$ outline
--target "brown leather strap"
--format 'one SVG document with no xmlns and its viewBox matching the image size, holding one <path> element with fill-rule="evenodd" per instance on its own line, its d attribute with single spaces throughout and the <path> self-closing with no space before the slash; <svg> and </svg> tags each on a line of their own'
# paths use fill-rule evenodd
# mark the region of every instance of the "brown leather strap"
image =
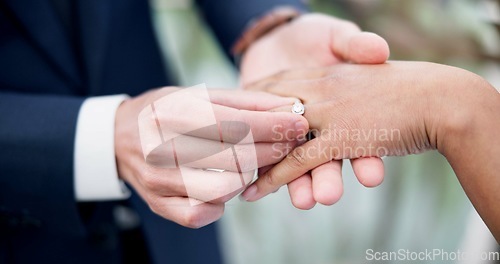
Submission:
<svg viewBox="0 0 500 264">
<path fill-rule="evenodd" d="M 252 43 L 275 28 L 283 24 L 287 23 L 300 15 L 301 13 L 298 9 L 288 6 L 282 6 L 274 9 L 259 19 L 253 22 L 251 22 L 249 27 L 232 48 L 232 53 L 236 56 L 240 56 L 250 45 Z"/>
</svg>

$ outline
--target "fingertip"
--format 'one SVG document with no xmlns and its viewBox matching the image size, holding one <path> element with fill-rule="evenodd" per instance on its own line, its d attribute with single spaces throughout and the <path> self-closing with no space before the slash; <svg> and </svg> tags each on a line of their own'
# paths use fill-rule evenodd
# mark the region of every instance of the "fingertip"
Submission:
<svg viewBox="0 0 500 264">
<path fill-rule="evenodd" d="M 329 206 L 334 204 L 338 202 L 341 198 L 343 194 L 343 187 L 341 186 L 336 186 L 328 190 L 327 188 L 322 188 L 319 190 L 315 189 L 313 194 L 314 196 L 314 200 L 320 204 Z"/>
<path fill-rule="evenodd" d="M 380 158 L 374 157 L 367 158 L 362 158 L 351 161 L 354 172 L 360 183 L 367 188 L 371 188 L 379 186 L 383 182 L 384 178 L 384 166 L 383 162 Z"/>
<path fill-rule="evenodd" d="M 256 184 L 257 183 L 254 183 L 248 187 L 241 195 L 242 199 L 248 202 L 252 202 L 258 200 L 258 188 Z"/>
<path fill-rule="evenodd" d="M 349 46 L 349 59 L 355 63 L 366 64 L 378 64 L 386 62 L 390 55 L 390 51 L 389 46 L 386 40 L 374 33 L 366 32 L 361 32 L 355 35 L 350 39 Z"/>
<path fill-rule="evenodd" d="M 382 184 L 384 177 L 384 175 L 382 174 L 374 174 L 370 177 L 365 177 L 361 184 L 368 188 L 373 188 L 378 186 Z"/>
<path fill-rule="evenodd" d="M 247 202 L 254 202 L 259 200 L 272 193 L 276 192 L 284 184 L 275 186 L 275 184 L 272 184 L 272 176 L 268 173 L 260 176 L 260 177 L 241 193 L 241 199 Z"/>
<path fill-rule="evenodd" d="M 342 167 L 342 160 L 335 160 L 321 165 L 317 167 L 312 170 L 313 190 L 313 195 L 315 200 L 321 204 L 326 205 L 333 205 L 339 201 L 343 194 Z"/>
<path fill-rule="evenodd" d="M 316 203 L 314 200 L 310 200 L 306 201 L 304 200 L 303 202 L 297 203 L 293 203 L 293 199 L 292 201 L 292 205 L 293 204 L 295 208 L 302 210 L 310 210 L 315 207 Z"/>
<path fill-rule="evenodd" d="M 312 192 L 311 190 L 306 190 L 303 187 L 291 196 L 291 200 L 294 207 L 298 209 L 305 210 L 309 210 L 315 207 L 316 203 L 316 202 L 313 197 Z"/>
<path fill-rule="evenodd" d="M 313 196 L 312 183 L 311 176 L 306 174 L 300 177 L 288 184 L 289 193 L 293 206 L 299 209 L 304 210 L 309 210 L 313 208 L 316 204 Z"/>
</svg>

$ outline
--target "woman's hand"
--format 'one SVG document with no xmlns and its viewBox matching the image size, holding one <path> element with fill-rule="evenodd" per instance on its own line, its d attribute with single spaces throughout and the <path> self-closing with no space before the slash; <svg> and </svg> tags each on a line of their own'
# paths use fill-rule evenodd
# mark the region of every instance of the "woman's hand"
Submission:
<svg viewBox="0 0 500 264">
<path fill-rule="evenodd" d="M 467 71 L 447 66 L 420 62 L 390 62 L 383 65 L 339 65 L 324 69 L 290 71 L 256 83 L 252 89 L 269 91 L 279 95 L 293 96 L 302 99 L 306 106 L 305 115 L 317 137 L 294 149 L 284 160 L 262 175 L 242 195 L 249 201 L 255 201 L 272 192 L 320 165 L 336 160 L 366 157 L 400 156 L 420 153 L 427 150 L 436 149 L 446 156 L 472 202 L 498 240 L 500 236 L 500 178 L 497 171 L 500 166 L 500 139 L 497 135 L 500 130 L 500 94 L 481 78 Z M 313 178 L 312 186 L 305 186 L 316 197 L 338 195 L 341 182 L 339 178 L 331 177 Z"/>
</svg>

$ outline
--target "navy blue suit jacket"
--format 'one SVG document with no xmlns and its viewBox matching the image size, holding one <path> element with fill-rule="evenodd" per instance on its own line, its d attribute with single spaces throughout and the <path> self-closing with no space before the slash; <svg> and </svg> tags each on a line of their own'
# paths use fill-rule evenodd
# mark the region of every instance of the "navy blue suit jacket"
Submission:
<svg viewBox="0 0 500 264">
<path fill-rule="evenodd" d="M 106 202 L 83 205 L 75 201 L 73 181 L 73 151 L 75 127 L 80 106 L 87 96 L 92 96 L 125 93 L 134 96 L 148 89 L 172 84 L 168 80 L 151 24 L 148 0 L 76 0 L 76 27 L 72 38 L 57 15 L 50 0 L 0 0 L 0 263 L 120 263 L 120 245 L 111 212 L 115 202 Z M 213 225 L 197 230 L 189 230 L 154 215 L 135 194 L 130 202 L 141 216 L 142 228 L 151 259 L 158 263 L 219 263 L 221 259 Z M 197 0 L 206 20 L 227 52 L 250 20 L 280 5 L 293 5 L 302 7 L 298 0 Z"/>
</svg>

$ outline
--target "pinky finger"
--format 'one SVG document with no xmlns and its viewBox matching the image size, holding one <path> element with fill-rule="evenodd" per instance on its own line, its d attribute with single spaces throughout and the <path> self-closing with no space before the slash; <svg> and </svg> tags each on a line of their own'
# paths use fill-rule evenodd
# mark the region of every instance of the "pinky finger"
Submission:
<svg viewBox="0 0 500 264">
<path fill-rule="evenodd" d="M 382 159 L 378 157 L 365 157 L 363 158 L 354 159 L 350 160 L 353 170 L 359 182 L 366 187 L 375 187 L 379 185 L 383 182 L 384 176 L 384 164 Z"/>
</svg>

